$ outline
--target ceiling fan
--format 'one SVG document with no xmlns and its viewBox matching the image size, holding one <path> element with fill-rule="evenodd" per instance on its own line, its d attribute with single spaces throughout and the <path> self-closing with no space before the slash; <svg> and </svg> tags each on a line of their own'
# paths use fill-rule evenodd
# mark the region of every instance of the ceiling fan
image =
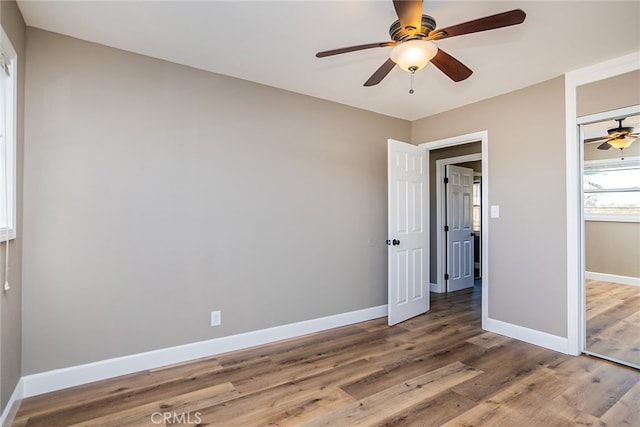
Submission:
<svg viewBox="0 0 640 427">
<path fill-rule="evenodd" d="M 315 56 L 319 58 L 378 47 L 394 47 L 389 58 L 371 76 L 363 86 L 373 86 L 381 82 L 397 64 L 403 69 L 413 74 L 431 62 L 452 80 L 458 82 L 466 79 L 474 72 L 456 59 L 436 46 L 434 41 L 461 35 L 490 30 L 520 24 L 525 20 L 526 14 L 522 10 L 517 9 L 485 17 L 444 28 L 436 28 L 436 20 L 430 16 L 422 14 L 422 0 L 393 0 L 394 8 L 399 19 L 392 23 L 389 29 L 389 33 L 392 40 L 388 41 L 353 46 L 318 52 Z"/>
<path fill-rule="evenodd" d="M 585 139 L 584 143 L 598 142 L 603 141 L 596 149 L 607 150 L 611 148 L 618 148 L 623 152 L 624 148 L 627 148 L 635 141 L 639 134 L 634 132 L 634 127 L 626 127 L 622 126 L 622 123 L 626 118 L 615 119 L 618 123 L 618 127 L 607 129 L 607 136 Z"/>
</svg>

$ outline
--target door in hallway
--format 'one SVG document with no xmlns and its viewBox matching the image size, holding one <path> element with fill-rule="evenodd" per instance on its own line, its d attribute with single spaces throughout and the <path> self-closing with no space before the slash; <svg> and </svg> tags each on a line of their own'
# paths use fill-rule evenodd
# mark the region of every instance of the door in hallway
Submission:
<svg viewBox="0 0 640 427">
<path fill-rule="evenodd" d="M 447 291 L 450 292 L 471 287 L 474 283 L 474 238 L 472 217 L 473 213 L 473 169 L 450 165 L 446 165 L 446 221 L 447 253 Z"/>
</svg>

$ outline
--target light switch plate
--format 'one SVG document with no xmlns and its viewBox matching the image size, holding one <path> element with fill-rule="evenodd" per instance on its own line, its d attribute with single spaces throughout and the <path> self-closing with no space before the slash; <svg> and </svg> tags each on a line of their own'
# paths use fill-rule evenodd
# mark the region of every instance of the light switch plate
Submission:
<svg viewBox="0 0 640 427">
<path fill-rule="evenodd" d="M 500 214 L 499 209 L 499 205 L 491 205 L 491 209 L 490 214 L 491 218 L 499 218 Z"/>
<path fill-rule="evenodd" d="M 221 324 L 221 311 L 212 311 L 211 314 L 211 326 L 220 326 Z"/>
</svg>

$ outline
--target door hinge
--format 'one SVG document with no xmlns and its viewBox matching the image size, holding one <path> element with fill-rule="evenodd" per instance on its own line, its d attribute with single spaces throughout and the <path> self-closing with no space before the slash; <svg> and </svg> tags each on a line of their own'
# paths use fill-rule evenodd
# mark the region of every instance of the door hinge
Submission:
<svg viewBox="0 0 640 427">
<path fill-rule="evenodd" d="M 444 278 L 445 280 L 449 280 L 449 274 L 447 273 L 445 273 Z"/>
<path fill-rule="evenodd" d="M 449 226 L 447 225 L 444 226 L 444 231 L 447 232 L 449 231 Z"/>
<path fill-rule="evenodd" d="M 444 183 L 447 184 L 449 183 L 449 178 L 447 177 L 444 178 Z"/>
</svg>

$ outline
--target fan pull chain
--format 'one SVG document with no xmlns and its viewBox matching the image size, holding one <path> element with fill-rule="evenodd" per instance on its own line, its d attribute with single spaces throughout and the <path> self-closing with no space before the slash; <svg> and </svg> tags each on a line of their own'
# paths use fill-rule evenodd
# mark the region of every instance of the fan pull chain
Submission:
<svg viewBox="0 0 640 427">
<path fill-rule="evenodd" d="M 410 67 L 409 70 L 411 73 L 411 84 L 409 92 L 409 94 L 413 94 L 414 92 L 413 85 L 414 87 L 414 79 L 415 71 L 417 71 L 417 67 L 413 66 L 414 67 Z"/>
</svg>

